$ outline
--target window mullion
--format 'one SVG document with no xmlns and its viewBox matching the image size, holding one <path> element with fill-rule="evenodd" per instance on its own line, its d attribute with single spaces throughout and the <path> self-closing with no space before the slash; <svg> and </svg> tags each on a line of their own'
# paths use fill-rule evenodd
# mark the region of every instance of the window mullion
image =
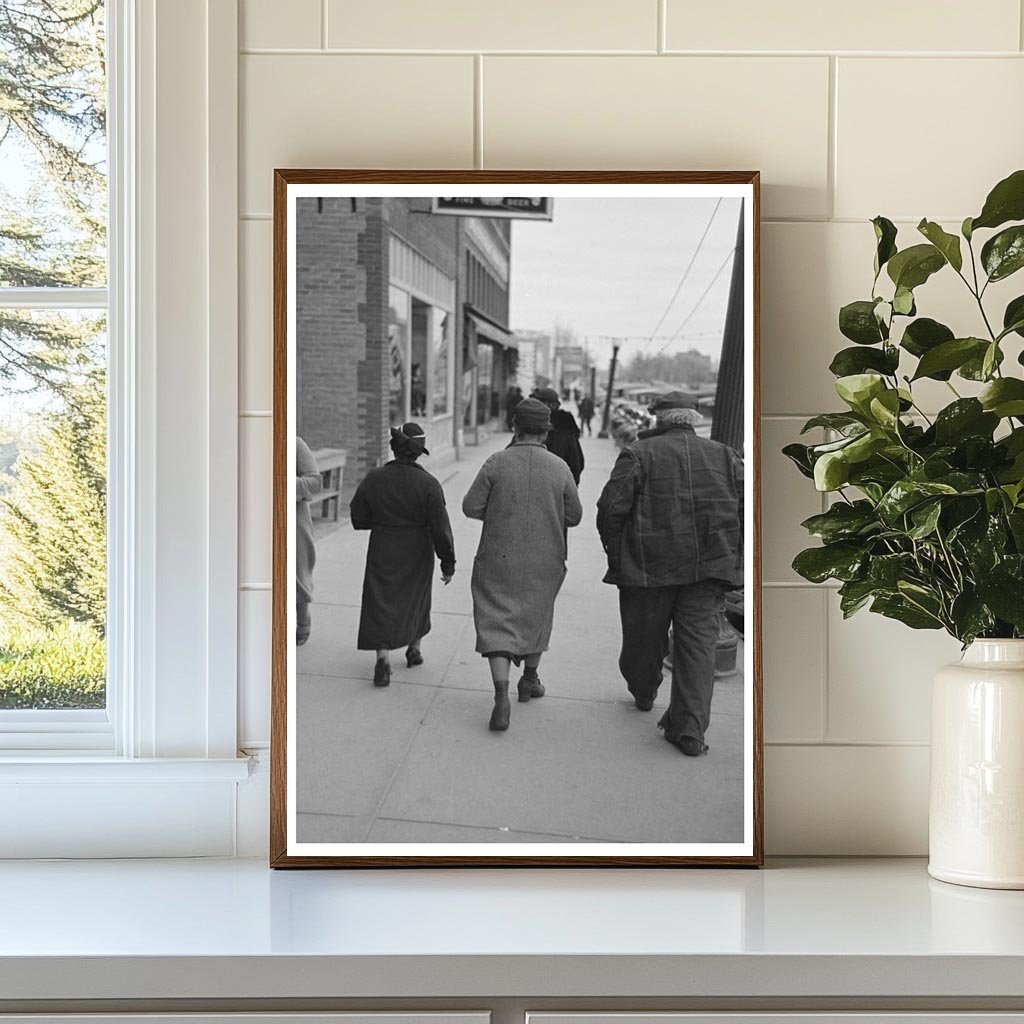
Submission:
<svg viewBox="0 0 1024 1024">
<path fill-rule="evenodd" d="M 108 305 L 108 289 L 104 287 L 89 288 L 59 287 L 29 288 L 0 287 L 0 308 L 77 310 L 86 309 L 106 309 Z"/>
</svg>

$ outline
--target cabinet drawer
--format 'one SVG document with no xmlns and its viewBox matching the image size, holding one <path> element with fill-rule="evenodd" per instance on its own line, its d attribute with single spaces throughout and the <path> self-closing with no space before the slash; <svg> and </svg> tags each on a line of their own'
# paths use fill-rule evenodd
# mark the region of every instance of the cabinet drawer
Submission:
<svg viewBox="0 0 1024 1024">
<path fill-rule="evenodd" d="M 977 1013 L 959 1011 L 946 1013 L 934 1011 L 925 1013 L 913 1012 L 851 1012 L 711 1013 L 707 1012 L 691 1013 L 658 1012 L 644 1013 L 556 1013 L 542 1012 L 528 1013 L 526 1024 L 1024 1024 L 1024 1014 L 999 1012 Z"/>
<path fill-rule="evenodd" d="M 442 1011 L 422 1012 L 381 1012 L 359 1011 L 330 1013 L 281 1013 L 277 1012 L 238 1014 L 225 1013 L 105 1014 L 80 1014 L 0 1015 L 0 1024 L 490 1024 L 491 1016 L 489 1012 Z"/>
</svg>

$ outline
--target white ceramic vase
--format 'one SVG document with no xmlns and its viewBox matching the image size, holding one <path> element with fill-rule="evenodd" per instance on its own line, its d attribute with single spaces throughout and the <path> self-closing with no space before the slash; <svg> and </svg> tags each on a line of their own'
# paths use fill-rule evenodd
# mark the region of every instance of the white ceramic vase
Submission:
<svg viewBox="0 0 1024 1024">
<path fill-rule="evenodd" d="M 1024 889 L 1024 640 L 975 640 L 958 663 L 940 669 L 933 685 L 930 810 L 929 873 L 942 881 L 987 888 Z"/>
</svg>

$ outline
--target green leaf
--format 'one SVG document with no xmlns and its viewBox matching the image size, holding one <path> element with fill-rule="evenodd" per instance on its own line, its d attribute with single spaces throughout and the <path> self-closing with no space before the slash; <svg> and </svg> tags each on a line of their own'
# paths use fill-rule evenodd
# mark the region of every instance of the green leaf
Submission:
<svg viewBox="0 0 1024 1024">
<path fill-rule="evenodd" d="M 892 377 L 899 367 L 899 350 L 894 346 L 885 345 L 882 349 L 863 347 L 851 347 L 840 350 L 833 359 L 829 367 L 830 371 L 838 378 L 862 373 L 871 369 Z"/>
<path fill-rule="evenodd" d="M 841 542 L 803 550 L 795 557 L 791 567 L 802 577 L 816 583 L 820 583 L 830 578 L 841 580 L 850 580 L 856 577 L 866 558 L 859 544 Z"/>
<path fill-rule="evenodd" d="M 1024 267 L 1024 225 L 1016 225 L 1006 229 L 988 240 L 982 248 L 981 261 L 989 280 L 996 281 L 1004 279 Z"/>
<path fill-rule="evenodd" d="M 984 382 L 990 380 L 996 369 L 1003 361 L 1005 355 L 997 343 L 988 344 L 984 353 L 971 357 L 955 372 L 963 379 Z M 986 371 L 986 359 L 990 361 L 992 367 Z"/>
<path fill-rule="evenodd" d="M 875 315 L 875 307 L 878 300 L 859 300 L 841 307 L 839 314 L 839 329 L 843 336 L 858 344 L 871 346 L 887 339 L 887 332 Z"/>
<path fill-rule="evenodd" d="M 913 316 L 916 312 L 916 308 L 913 291 L 903 286 L 899 286 L 895 291 L 892 303 L 892 308 L 895 313 L 904 316 Z"/>
<path fill-rule="evenodd" d="M 932 244 L 919 244 L 897 252 L 888 262 L 886 269 L 890 278 L 897 287 L 912 290 L 927 281 L 930 276 L 946 265 L 946 259 Z"/>
<path fill-rule="evenodd" d="M 961 440 L 975 436 L 990 437 L 998 425 L 999 417 L 985 411 L 980 401 L 975 398 L 964 398 L 952 402 L 938 413 L 934 422 L 936 440 L 941 445 L 954 444 Z"/>
<path fill-rule="evenodd" d="M 962 268 L 962 257 L 959 238 L 953 234 L 947 233 L 938 223 L 922 219 L 918 226 L 918 231 L 928 239 L 942 255 L 946 261 L 959 272 Z"/>
<path fill-rule="evenodd" d="M 897 620 L 914 629 L 937 629 L 944 628 L 942 621 L 935 616 L 916 607 L 905 598 L 898 595 L 883 595 L 875 598 L 872 604 L 872 611 L 889 618 Z"/>
<path fill-rule="evenodd" d="M 895 242 L 897 234 L 897 229 L 893 223 L 883 216 L 879 215 L 872 219 L 872 224 L 874 228 L 876 239 L 876 249 L 874 266 L 876 280 L 882 267 L 898 251 Z"/>
<path fill-rule="evenodd" d="M 850 464 L 845 458 L 842 451 L 825 453 L 815 461 L 813 474 L 816 490 L 825 492 L 837 490 L 845 484 L 849 478 Z"/>
<path fill-rule="evenodd" d="M 979 398 L 984 408 L 1001 418 L 1024 415 L 1024 381 L 1018 378 L 1006 377 L 991 382 L 982 392 Z"/>
<path fill-rule="evenodd" d="M 877 555 L 872 558 L 869 564 L 868 579 L 879 588 L 894 591 L 897 587 L 899 580 L 907 574 L 913 564 L 913 556 L 908 553 L 900 553 Z"/>
<path fill-rule="evenodd" d="M 797 443 L 792 443 L 782 448 L 782 454 L 793 462 L 804 476 L 813 479 L 814 475 L 813 461 L 810 456 L 810 450 L 809 446 Z"/>
<path fill-rule="evenodd" d="M 847 376 L 838 379 L 835 384 L 838 395 L 857 412 L 865 415 L 872 399 L 887 389 L 883 378 L 876 374 L 867 373 Z"/>
<path fill-rule="evenodd" d="M 991 632 L 994 628 L 995 624 L 993 615 L 977 594 L 971 591 L 965 591 L 957 595 L 952 604 L 950 615 L 954 625 L 957 638 L 963 642 L 968 643 Z"/>
<path fill-rule="evenodd" d="M 905 350 L 918 357 L 923 356 L 926 352 L 940 344 L 949 340 L 954 339 L 955 335 L 948 327 L 930 318 L 922 317 L 907 325 L 900 344 Z"/>
<path fill-rule="evenodd" d="M 983 378 L 987 380 L 991 378 L 995 369 L 1001 361 L 1001 351 L 997 341 L 993 341 L 986 348 L 982 362 L 981 374 Z"/>
<path fill-rule="evenodd" d="M 981 212 L 978 216 L 964 223 L 966 237 L 971 237 L 966 232 L 972 232 L 980 228 L 994 228 L 1009 221 L 1024 219 L 1024 170 L 1017 170 L 993 187 L 986 199 Z"/>
<path fill-rule="evenodd" d="M 1024 629 L 1024 590 L 1019 579 L 996 576 L 989 580 L 978 582 L 977 593 L 980 598 L 996 616 L 1020 629 Z"/>
<path fill-rule="evenodd" d="M 921 357 L 912 379 L 916 381 L 921 378 L 948 379 L 953 371 L 975 356 L 983 357 L 989 343 L 977 338 L 956 338 L 941 343 L 925 352 Z M 945 377 L 940 376 L 945 372 Z"/>
<path fill-rule="evenodd" d="M 809 533 L 820 538 L 826 544 L 848 539 L 878 530 L 879 523 L 870 502 L 861 500 L 852 503 L 836 502 L 825 512 L 808 518 L 801 524 Z"/>
<path fill-rule="evenodd" d="M 801 431 L 802 435 L 815 428 L 823 428 L 844 431 L 852 427 L 865 425 L 860 418 L 849 413 L 827 413 L 813 417 L 806 422 Z"/>
<path fill-rule="evenodd" d="M 878 588 L 874 582 L 867 580 L 854 580 L 843 583 L 838 591 L 840 598 L 840 606 L 844 619 L 850 617 L 864 606 L 870 599 L 878 594 Z"/>
<path fill-rule="evenodd" d="M 1010 301 L 1004 312 L 1003 320 L 1004 334 L 1013 331 L 1019 335 L 1024 336 L 1024 294 Z"/>
<path fill-rule="evenodd" d="M 877 506 L 877 512 L 888 525 L 897 525 L 900 517 L 922 503 L 934 497 L 957 494 L 957 488 L 949 484 L 927 481 L 917 481 L 909 479 L 902 479 L 893 484 L 885 494 Z"/>
<path fill-rule="evenodd" d="M 973 232 L 972 225 L 973 218 L 967 217 L 962 223 L 961 228 L 961 232 L 964 238 L 969 241 L 971 240 Z"/>
<path fill-rule="evenodd" d="M 891 389 L 884 392 L 871 400 L 869 407 L 870 412 L 874 420 L 884 428 L 893 431 L 897 429 L 899 424 L 900 395 L 897 390 Z"/>
<path fill-rule="evenodd" d="M 941 501 L 936 500 L 928 502 L 914 509 L 910 516 L 913 526 L 908 532 L 909 536 L 915 540 L 923 540 L 934 532 L 938 523 L 942 510 Z"/>
</svg>

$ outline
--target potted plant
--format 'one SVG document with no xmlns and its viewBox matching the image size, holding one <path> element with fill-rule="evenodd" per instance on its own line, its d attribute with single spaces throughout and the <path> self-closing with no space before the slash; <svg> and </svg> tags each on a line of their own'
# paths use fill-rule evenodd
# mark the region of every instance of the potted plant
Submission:
<svg viewBox="0 0 1024 1024">
<path fill-rule="evenodd" d="M 958 235 L 925 218 L 916 228 L 922 238 L 899 249 L 895 224 L 880 215 L 872 220 L 876 239 L 872 296 L 846 304 L 839 312 L 839 331 L 852 345 L 837 352 L 830 366 L 843 410 L 814 416 L 803 429 L 825 428 L 824 444 L 789 444 L 783 453 L 832 500 L 827 511 L 802 523 L 822 543 L 799 553 L 792 566 L 803 578 L 818 583 L 835 579 L 844 618 L 866 608 L 916 629 L 943 629 L 963 643 L 962 659 L 939 672 L 933 688 L 929 872 L 944 880 L 991 887 L 1024 888 L 1024 385 L 1018 336 L 1024 337 L 1024 293 L 996 312 L 986 289 L 1024 267 L 1024 170 L 1018 170 L 992 188 L 979 214 L 964 220 Z M 975 325 L 947 325 L 919 314 L 914 291 L 936 273 L 955 275 L 973 298 L 978 313 Z M 932 416 L 921 407 L 921 382 L 935 381 L 949 393 L 948 403 Z"/>
</svg>

